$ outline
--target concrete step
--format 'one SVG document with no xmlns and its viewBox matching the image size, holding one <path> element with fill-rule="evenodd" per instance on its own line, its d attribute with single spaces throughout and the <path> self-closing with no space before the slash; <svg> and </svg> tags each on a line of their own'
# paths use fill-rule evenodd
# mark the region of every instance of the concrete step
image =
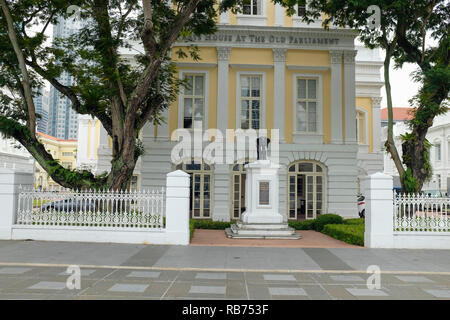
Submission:
<svg viewBox="0 0 450 320">
<path fill-rule="evenodd" d="M 232 231 L 230 227 L 225 230 L 227 238 L 240 239 L 269 239 L 290 240 L 294 240 L 301 239 L 301 235 L 297 234 L 297 233 L 285 235 L 263 234 L 264 233 L 259 234 L 255 233 L 256 234 L 242 234 L 236 233 Z"/>
<path fill-rule="evenodd" d="M 244 235 L 262 234 L 271 235 L 290 235 L 296 232 L 295 231 L 295 230 L 291 228 L 273 229 L 250 229 L 240 228 L 236 225 L 231 225 L 231 229 L 234 233 Z"/>
<path fill-rule="evenodd" d="M 239 228 L 246 229 L 284 229 L 289 227 L 287 223 L 253 223 L 245 224 L 241 221 L 237 221 L 236 224 Z"/>
</svg>

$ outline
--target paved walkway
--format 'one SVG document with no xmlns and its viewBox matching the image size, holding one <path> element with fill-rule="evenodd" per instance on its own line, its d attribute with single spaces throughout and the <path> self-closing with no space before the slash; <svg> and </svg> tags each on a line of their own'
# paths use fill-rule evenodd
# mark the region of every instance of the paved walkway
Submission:
<svg viewBox="0 0 450 320">
<path fill-rule="evenodd" d="M 191 245 L 198 246 L 221 246 L 244 247 L 275 247 L 298 248 L 361 248 L 361 247 L 349 244 L 331 237 L 322 233 L 313 230 L 295 231 L 300 234 L 301 234 L 302 238 L 297 240 L 251 239 L 231 239 L 226 237 L 224 230 L 210 230 L 196 229 L 191 240 Z"/>
<path fill-rule="evenodd" d="M 347 300 L 386 299 L 450 299 L 450 276 L 435 274 L 381 274 L 381 288 L 369 290 L 367 286 L 368 273 L 329 273 L 299 272 L 285 273 L 263 272 L 223 272 L 156 269 L 148 270 L 128 267 L 118 268 L 98 268 L 93 267 L 81 268 L 81 281 L 79 289 L 69 289 L 66 284 L 69 276 L 65 267 L 52 266 L 11 265 L 0 267 L 0 299 L 50 299 L 55 300 L 68 299 L 204 299 L 231 300 L 235 299 L 248 300 L 274 300 L 278 299 L 315 300 L 330 300 L 343 299 Z"/>
<path fill-rule="evenodd" d="M 27 299 L 109 299 L 136 299 L 140 298 L 167 299 L 316 299 L 450 299 L 450 250 L 393 250 L 358 248 L 284 248 L 262 247 L 170 246 L 88 243 L 28 241 L 0 241 L 0 299 L 22 298 Z M 81 290 L 68 290 L 65 283 L 68 277 L 64 272 L 68 265 L 79 265 L 82 271 Z M 377 265 L 381 271 L 381 289 L 369 290 L 365 281 L 371 275 L 366 272 L 370 265 Z"/>
</svg>

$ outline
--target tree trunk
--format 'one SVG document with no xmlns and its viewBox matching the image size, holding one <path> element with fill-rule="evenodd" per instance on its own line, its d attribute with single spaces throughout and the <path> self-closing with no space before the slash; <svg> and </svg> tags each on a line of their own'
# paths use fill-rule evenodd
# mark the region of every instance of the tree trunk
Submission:
<svg viewBox="0 0 450 320">
<path fill-rule="evenodd" d="M 129 130 L 125 130 L 125 133 L 122 138 L 122 144 L 118 147 L 120 149 L 113 152 L 113 159 L 111 162 L 111 171 L 108 177 L 107 181 L 107 185 L 108 189 L 113 190 L 124 190 L 129 188 L 138 157 L 137 158 L 135 154 L 136 146 L 136 134 L 133 129 Z M 117 148 L 113 144 L 113 149 Z M 134 129 L 134 126 L 130 127 Z"/>
<path fill-rule="evenodd" d="M 405 154 L 404 161 L 408 168 L 410 168 L 413 176 L 417 183 L 416 190 L 407 190 L 413 192 L 421 192 L 424 183 L 429 176 L 430 168 L 425 164 L 429 162 L 429 152 L 426 146 L 426 138 L 427 130 L 421 130 L 418 128 L 414 128 L 410 139 L 406 140 L 402 144 L 403 153 Z"/>
<path fill-rule="evenodd" d="M 388 115 L 388 134 L 387 139 L 385 143 L 386 150 L 390 153 L 392 159 L 396 167 L 400 177 L 404 174 L 405 170 L 403 166 L 402 161 L 398 153 L 395 143 L 393 135 L 393 114 L 392 99 L 390 81 L 390 64 L 391 56 L 389 48 L 386 52 L 386 56 L 384 62 L 384 74 L 386 94 L 387 99 Z M 403 181 L 402 183 L 402 188 L 404 191 Z"/>
</svg>

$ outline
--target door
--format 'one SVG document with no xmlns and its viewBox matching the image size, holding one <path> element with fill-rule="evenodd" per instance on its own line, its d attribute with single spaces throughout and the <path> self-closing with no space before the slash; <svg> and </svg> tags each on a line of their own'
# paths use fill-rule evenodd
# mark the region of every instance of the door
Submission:
<svg viewBox="0 0 450 320">
<path fill-rule="evenodd" d="M 324 193 L 325 171 L 323 166 L 314 162 L 301 161 L 290 165 L 288 171 L 288 218 L 294 220 L 315 219 L 321 214 L 324 206 Z"/>
<path fill-rule="evenodd" d="M 231 220 L 237 220 L 241 218 L 241 214 L 246 210 L 245 203 L 245 195 L 246 175 L 244 165 L 246 164 L 237 164 L 233 166 L 232 171 L 231 183 L 232 187 L 231 208 Z"/>
</svg>

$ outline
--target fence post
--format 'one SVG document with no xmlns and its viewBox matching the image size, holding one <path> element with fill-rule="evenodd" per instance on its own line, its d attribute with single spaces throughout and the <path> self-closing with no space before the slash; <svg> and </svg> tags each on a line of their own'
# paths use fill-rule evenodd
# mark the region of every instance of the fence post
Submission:
<svg viewBox="0 0 450 320">
<path fill-rule="evenodd" d="M 168 237 L 169 243 L 172 244 L 188 245 L 190 240 L 189 223 L 189 213 L 190 183 L 189 174 L 181 170 L 177 170 L 167 174 L 166 191 L 166 230 Z"/>
<path fill-rule="evenodd" d="M 378 172 L 361 179 L 366 195 L 365 234 L 365 246 L 372 248 L 392 248 L 394 244 L 393 233 L 393 179 L 391 176 Z"/>
<path fill-rule="evenodd" d="M 33 174 L 30 172 L 22 172 L 16 169 L 4 168 L 0 168 L 0 202 L 1 206 L 0 219 L 0 240 L 12 240 L 12 226 L 14 223 L 17 212 L 19 192 L 19 186 L 21 185 L 28 188 L 33 186 Z"/>
</svg>

